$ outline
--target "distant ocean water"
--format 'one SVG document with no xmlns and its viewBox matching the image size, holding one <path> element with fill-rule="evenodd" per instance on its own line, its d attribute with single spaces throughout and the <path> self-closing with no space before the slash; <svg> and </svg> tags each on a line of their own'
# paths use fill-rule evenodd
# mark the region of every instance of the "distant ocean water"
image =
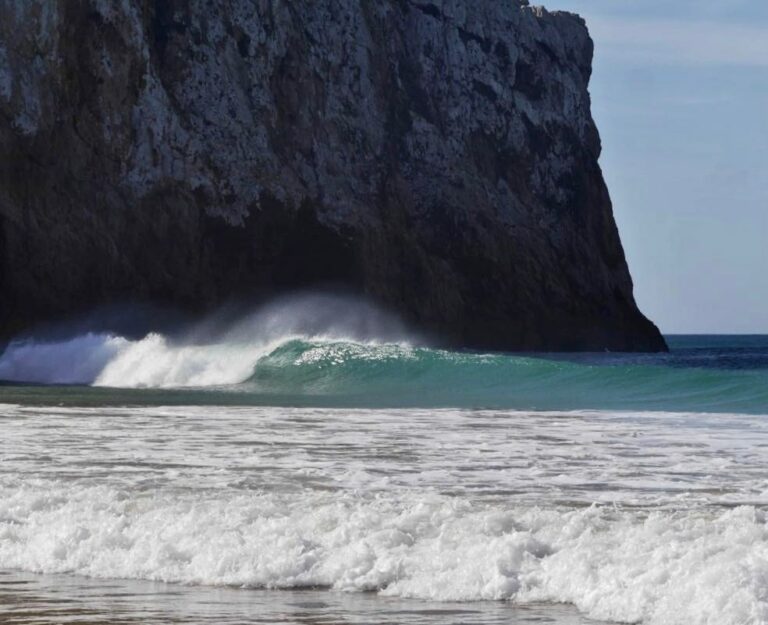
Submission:
<svg viewBox="0 0 768 625">
<path fill-rule="evenodd" d="M 320 329 L 276 311 L 214 333 L 128 337 L 102 331 L 11 343 L 0 358 L 0 610 L 15 622 L 197 622 L 581 623 L 586 621 L 736 625 L 768 623 L 768 336 L 669 336 L 670 354 L 509 355 L 429 349 L 380 324 L 324 323 Z"/>
</svg>

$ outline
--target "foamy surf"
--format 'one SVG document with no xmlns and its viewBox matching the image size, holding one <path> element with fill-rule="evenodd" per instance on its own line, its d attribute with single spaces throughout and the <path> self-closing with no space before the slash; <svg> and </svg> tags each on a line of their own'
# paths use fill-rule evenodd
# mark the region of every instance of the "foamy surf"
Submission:
<svg viewBox="0 0 768 625">
<path fill-rule="evenodd" d="M 592 618 L 650 625 L 755 625 L 768 622 L 768 530 L 764 514 L 750 507 L 716 512 L 655 512 L 648 514 L 600 508 L 565 510 L 486 505 L 435 495 L 408 495 L 371 498 L 329 494 L 282 495 L 261 493 L 215 494 L 132 493 L 109 487 L 85 488 L 60 484 L 54 488 L 31 485 L 21 488 L 3 488 L 0 509 L 0 566 L 28 571 L 255 588 L 326 588 L 348 592 L 375 591 L 383 595 L 442 601 L 504 600 L 520 604 L 543 602 L 570 603 Z"/>
<path fill-rule="evenodd" d="M 40 407 L 6 404 L 0 406 L 3 436 L 0 440 L 0 570 L 171 582 L 181 584 L 275 589 L 316 588 L 440 602 L 504 601 L 512 606 L 568 602 L 591 618 L 656 625 L 760 625 L 768 622 L 768 483 L 766 479 L 768 420 L 757 415 L 591 411 L 553 412 L 451 410 L 387 410 L 198 406 L 162 407 Z"/>
</svg>

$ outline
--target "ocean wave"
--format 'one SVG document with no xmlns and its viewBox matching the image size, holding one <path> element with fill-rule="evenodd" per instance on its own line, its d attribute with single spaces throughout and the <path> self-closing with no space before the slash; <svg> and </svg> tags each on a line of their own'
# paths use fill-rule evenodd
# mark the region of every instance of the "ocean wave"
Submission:
<svg viewBox="0 0 768 625">
<path fill-rule="evenodd" d="M 607 362 L 574 362 L 559 358 L 455 352 L 413 346 L 406 342 L 391 343 L 361 342 L 334 338 L 285 336 L 268 340 L 231 340 L 208 344 L 178 341 L 153 332 L 139 341 L 109 334 L 90 334 L 60 343 L 13 343 L 0 358 L 0 379 L 28 382 L 88 385 L 119 388 L 208 388 L 219 391 L 238 391 L 238 400 L 247 403 L 275 402 L 288 405 L 316 400 L 321 405 L 384 407 L 486 407 L 536 409 L 569 409 L 596 408 L 764 413 L 768 410 L 768 375 L 764 370 L 750 371 L 671 367 L 654 364 L 621 363 L 615 354 Z"/>
<path fill-rule="evenodd" d="M 710 369 L 668 367 L 657 364 L 634 364 L 635 356 L 627 356 L 628 364 L 622 364 L 617 355 L 610 355 L 606 365 L 596 355 L 591 362 L 575 362 L 558 357 L 463 353 L 401 345 L 363 345 L 351 343 L 292 340 L 281 345 L 258 361 L 248 382 L 256 392 L 277 394 L 294 393 L 319 395 L 366 396 L 370 402 L 382 405 L 425 406 L 477 406 L 506 408 L 567 409 L 590 408 L 699 410 L 744 412 L 768 410 L 768 375 L 763 371 L 734 371 Z"/>
<path fill-rule="evenodd" d="M 366 497 L 343 494 L 194 494 L 125 491 L 111 487 L 37 486 L 29 482 L 20 488 L 4 487 L 0 501 L 0 567 L 37 572 L 264 588 L 326 587 L 341 591 L 377 591 L 384 595 L 446 601 L 506 600 L 521 604 L 537 602 L 571 603 L 593 618 L 649 624 L 738 625 L 768 623 L 768 529 L 764 513 L 749 506 L 730 510 L 633 512 L 599 507 L 568 509 L 480 505 L 467 500 L 428 494 Z"/>
<path fill-rule="evenodd" d="M 239 384 L 251 376 L 258 361 L 281 345 L 296 338 L 326 341 L 342 340 L 373 344 L 385 341 L 404 341 L 408 335 L 400 322 L 391 315 L 355 298 L 315 294 L 302 294 L 283 297 L 250 313 L 233 318 L 224 311 L 174 334 L 150 332 L 138 340 L 109 331 L 85 332 L 66 338 L 25 337 L 12 341 L 0 356 L 0 380 L 30 383 L 75 384 L 129 388 L 207 387 Z"/>
<path fill-rule="evenodd" d="M 394 319 L 359 302 L 327 297 L 305 297 L 277 303 L 238 320 L 216 325 L 212 320 L 177 334 L 150 333 L 139 339 L 108 332 L 86 333 L 69 339 L 45 340 L 24 339 L 12 342 L 0 357 L 0 380 L 52 384 L 75 384 L 114 388 L 197 389 L 231 394 L 205 400 L 232 403 L 234 390 L 238 402 L 307 405 L 379 407 L 488 407 L 545 410 L 594 408 L 759 413 L 768 413 L 768 370 L 759 364 L 768 358 L 768 347 L 762 343 L 735 348 L 689 349 L 662 355 L 603 354 L 559 355 L 486 354 L 435 349 L 420 345 Z"/>
</svg>

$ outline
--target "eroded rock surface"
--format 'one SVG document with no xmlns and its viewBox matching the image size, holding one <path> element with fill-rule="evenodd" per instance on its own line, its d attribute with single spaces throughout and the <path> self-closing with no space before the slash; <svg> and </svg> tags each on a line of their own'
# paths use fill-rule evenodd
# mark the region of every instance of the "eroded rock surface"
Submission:
<svg viewBox="0 0 768 625">
<path fill-rule="evenodd" d="M 113 301 L 150 301 L 203 310 L 233 296 L 265 297 L 287 289 L 333 284 L 362 292 L 452 345 L 498 349 L 663 349 L 664 343 L 655 327 L 639 312 L 598 159 L 601 143 L 591 116 L 588 91 L 593 47 L 583 20 L 573 14 L 546 11 L 519 0 L 0 0 L 0 326 L 6 335 L 35 321 Z"/>
</svg>

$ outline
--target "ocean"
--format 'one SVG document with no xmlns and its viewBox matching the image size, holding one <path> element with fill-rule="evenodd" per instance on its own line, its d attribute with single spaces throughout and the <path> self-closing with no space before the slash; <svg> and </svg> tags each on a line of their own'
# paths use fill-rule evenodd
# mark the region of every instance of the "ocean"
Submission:
<svg viewBox="0 0 768 625">
<path fill-rule="evenodd" d="M 1 623 L 478 623 L 754 625 L 768 623 L 768 336 L 668 336 L 669 354 L 491 354 L 434 349 L 390 322 L 345 305 L 316 320 L 318 307 L 309 304 L 300 315 L 279 307 L 233 322 L 203 324 L 177 332 L 127 334 L 102 329 L 61 332 L 11 342 L 0 357 L 0 604 Z"/>
</svg>

